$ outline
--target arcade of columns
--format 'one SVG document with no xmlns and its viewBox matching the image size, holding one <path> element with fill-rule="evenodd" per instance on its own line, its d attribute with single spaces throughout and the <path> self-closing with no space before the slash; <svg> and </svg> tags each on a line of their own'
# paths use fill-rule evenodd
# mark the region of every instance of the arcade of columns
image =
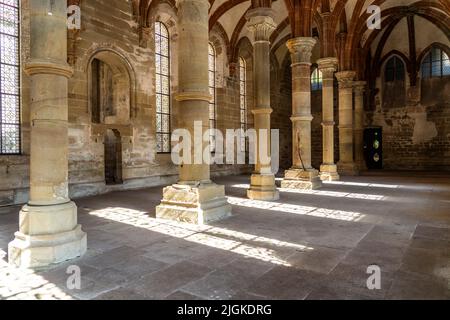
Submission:
<svg viewBox="0 0 450 320">
<path fill-rule="evenodd" d="M 51 16 L 43 1 L 31 1 L 31 59 L 25 64 L 25 70 L 32 80 L 31 101 L 31 138 L 30 201 L 20 212 L 20 228 L 9 248 L 9 263 L 22 267 L 38 268 L 72 259 L 83 255 L 86 250 L 86 235 L 77 223 L 77 208 L 68 195 L 68 79 L 73 73 L 67 62 L 66 2 L 62 1 L 56 2 Z M 339 124 L 340 162 L 336 165 L 334 161 L 334 146 L 333 75 L 337 71 L 338 59 L 329 54 L 332 50 L 323 50 L 325 56 L 317 62 L 323 75 L 323 164 L 318 171 L 311 166 L 311 98 L 310 81 L 311 53 L 317 41 L 311 37 L 295 37 L 287 42 L 292 59 L 292 77 L 293 167 L 287 171 L 281 186 L 288 188 L 313 189 L 320 188 L 323 180 L 339 180 L 339 174 L 357 174 L 362 165 L 363 94 L 365 82 L 354 82 L 356 73 L 352 71 L 341 71 L 336 74 L 339 84 Z M 184 114 L 180 125 L 193 132 L 195 120 L 208 125 L 208 104 L 210 97 L 208 87 L 208 0 L 178 0 L 179 31 L 179 91 L 177 98 Z M 214 184 L 210 178 L 210 167 L 205 164 L 181 164 L 179 183 L 164 189 L 162 202 L 156 209 L 156 217 L 201 224 L 231 216 L 231 207 L 226 200 L 224 186 Z M 259 7 L 249 11 L 247 15 L 248 27 L 253 35 L 255 104 L 253 112 L 255 130 L 266 129 L 270 132 L 271 113 L 270 92 L 270 35 L 276 29 L 271 8 Z M 278 200 L 279 195 L 270 163 L 262 163 L 258 157 L 248 194 L 249 199 L 266 200 Z M 355 113 L 353 109 L 353 92 L 355 88 Z M 192 149 L 192 160 L 196 156 Z"/>
</svg>

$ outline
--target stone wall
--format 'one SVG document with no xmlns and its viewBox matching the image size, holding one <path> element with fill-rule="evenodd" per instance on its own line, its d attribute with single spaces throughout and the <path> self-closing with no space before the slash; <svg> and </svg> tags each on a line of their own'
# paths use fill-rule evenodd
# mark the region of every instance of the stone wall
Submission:
<svg viewBox="0 0 450 320">
<path fill-rule="evenodd" d="M 381 107 L 380 99 L 377 99 L 376 110 L 367 112 L 367 126 L 379 126 L 383 128 L 383 145 L 384 169 L 415 170 L 441 170 L 450 171 L 450 77 L 444 77 L 419 81 L 420 90 L 416 88 L 409 88 L 410 91 L 417 90 L 421 93 L 419 101 L 407 101 L 405 106 L 385 108 Z"/>
<path fill-rule="evenodd" d="M 417 57 L 417 65 L 420 66 L 420 57 L 424 57 L 431 45 L 438 44 L 442 47 L 448 48 L 450 44 L 447 36 L 438 28 L 429 21 L 419 16 L 414 16 L 415 30 L 416 57 L 411 57 L 408 37 L 403 36 L 408 29 L 406 19 L 402 20 L 387 41 L 382 53 L 384 64 L 380 66 L 380 70 L 374 70 L 377 76 L 374 90 L 375 98 L 366 105 L 366 126 L 378 126 L 383 128 L 383 145 L 384 169 L 401 170 L 450 170 L 450 77 L 423 79 L 418 78 L 416 85 L 411 79 L 411 73 L 405 71 L 405 80 L 392 85 L 394 89 L 391 93 L 384 83 L 386 62 L 394 53 L 405 63 L 405 70 L 408 64 L 404 57 L 411 61 Z M 372 48 L 372 54 L 376 49 L 376 43 Z M 404 87 L 399 89 L 399 85 Z"/>
<path fill-rule="evenodd" d="M 30 101 L 30 80 L 22 70 L 21 79 L 21 111 L 22 123 L 21 127 L 22 143 L 22 155 L 14 156 L 0 156 L 0 206 L 10 205 L 17 203 L 25 203 L 28 199 L 29 175 L 30 130 L 30 121 L 29 123 L 30 113 L 29 107 Z M 21 0 L 21 6 L 22 10 L 21 14 L 21 61 L 27 61 L 30 55 L 30 27 L 29 4 L 29 0 Z"/>
<path fill-rule="evenodd" d="M 177 22 L 176 11 L 167 3 L 163 2 L 155 7 L 150 17 L 148 37 L 140 38 L 136 23 L 134 19 L 130 2 L 119 0 L 81 1 L 82 19 L 82 29 L 68 38 L 76 40 L 69 42 L 69 55 L 75 74 L 69 81 L 69 164 L 70 196 L 74 198 L 120 190 L 141 188 L 157 185 L 169 185 L 178 179 L 178 168 L 172 164 L 170 155 L 156 153 L 155 80 L 155 72 L 153 22 L 157 20 L 162 22 L 169 28 L 171 48 L 171 77 L 172 111 L 171 128 L 177 128 L 177 119 L 182 112 L 178 108 L 175 96 L 177 89 Z M 22 156 L 0 156 L 0 206 L 25 203 L 28 199 L 29 177 L 29 116 L 30 98 L 28 77 L 22 73 Z M 91 63 L 93 59 L 97 59 L 108 65 L 117 76 L 113 86 L 119 89 L 114 96 L 121 109 L 117 111 L 126 117 L 111 117 L 101 123 L 93 123 L 92 118 L 93 105 Z M 239 127 L 239 92 L 237 80 L 229 76 L 228 69 L 227 52 L 222 49 L 218 51 L 218 106 L 217 122 L 221 129 Z M 106 185 L 104 150 L 105 134 L 110 128 L 119 131 L 122 141 L 122 154 L 123 184 Z M 28 0 L 23 0 L 22 5 L 21 52 L 23 61 L 27 61 L 29 54 L 29 27 Z M 250 166 L 238 166 L 223 165 L 211 167 L 211 176 L 234 174 L 252 171 Z M 252 128 L 253 118 L 251 111 L 253 106 L 252 71 L 251 60 L 248 64 L 249 127 Z M 213 43 L 223 42 L 212 31 Z"/>
</svg>

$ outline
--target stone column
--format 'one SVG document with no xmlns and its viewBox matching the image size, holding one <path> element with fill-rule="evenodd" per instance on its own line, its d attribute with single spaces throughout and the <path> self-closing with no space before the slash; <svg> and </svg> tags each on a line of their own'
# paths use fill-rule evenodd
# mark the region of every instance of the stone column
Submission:
<svg viewBox="0 0 450 320">
<path fill-rule="evenodd" d="M 354 161 L 353 132 L 353 83 L 356 73 L 353 71 L 342 71 L 342 72 L 335 73 L 339 83 L 339 136 L 340 158 L 338 165 L 338 170 L 341 175 L 358 175 L 358 168 Z"/>
<path fill-rule="evenodd" d="M 28 204 L 20 211 L 20 229 L 15 235 L 15 240 L 9 244 L 9 263 L 24 268 L 39 268 L 58 263 L 83 255 L 86 250 L 86 235 L 77 223 L 77 206 L 69 200 L 68 189 L 68 80 L 73 72 L 67 62 L 67 1 L 55 1 L 50 8 L 48 1 L 30 1 L 31 31 L 30 39 L 31 43 L 30 59 L 24 66 L 26 74 L 31 77 L 31 104 L 30 108 L 31 138 L 30 161 L 30 196 Z"/>
<path fill-rule="evenodd" d="M 292 66 L 292 115 L 291 120 L 293 124 L 292 140 L 293 150 L 293 167 L 285 173 L 285 178 L 280 185 L 284 188 L 289 188 L 309 190 L 320 188 L 322 184 L 320 179 L 318 170 L 313 168 L 311 162 L 311 125 L 313 118 L 311 111 L 311 59 L 312 51 L 317 41 L 313 38 L 307 37 L 301 37 L 288 40 L 287 45 L 291 54 Z"/>
<path fill-rule="evenodd" d="M 334 157 L 334 130 L 335 126 L 334 113 L 334 74 L 337 69 L 338 59 L 333 57 L 329 57 L 318 60 L 319 69 L 322 73 L 323 80 L 322 91 L 322 102 L 323 124 L 322 122 L 323 130 L 323 163 L 321 167 L 321 179 L 324 181 L 336 181 L 340 179 Z"/>
<path fill-rule="evenodd" d="M 212 97 L 209 92 L 208 63 L 208 46 L 209 40 L 208 17 L 209 4 L 208 0 L 177 0 L 179 24 L 178 23 L 179 37 L 178 54 L 179 62 L 179 91 L 177 96 L 179 113 L 183 115 L 178 121 L 179 128 L 188 130 L 191 136 L 190 146 L 191 162 L 180 164 L 180 182 L 164 189 L 162 202 L 156 209 L 156 217 L 198 224 L 203 224 L 230 216 L 231 208 L 226 199 L 224 186 L 214 184 L 210 179 L 210 166 L 206 159 L 200 159 L 203 155 L 203 150 L 209 149 L 209 135 L 205 134 L 208 139 L 199 140 L 209 128 L 209 102 Z M 195 123 L 200 123 L 202 127 L 196 128 Z M 196 138 L 195 132 L 200 136 Z M 209 155 L 208 150 L 204 154 Z"/>
<path fill-rule="evenodd" d="M 269 8 L 256 8 L 251 10 L 247 13 L 248 27 L 254 38 L 254 78 L 255 106 L 252 112 L 254 115 L 254 129 L 256 130 L 258 143 L 259 143 L 262 131 L 266 131 L 268 139 L 267 144 L 268 155 L 270 155 L 271 112 L 272 113 L 270 97 L 270 43 L 269 39 L 271 34 L 276 28 L 273 18 L 273 11 Z M 272 172 L 271 163 L 262 163 L 260 157 L 259 147 L 257 148 L 255 171 L 251 178 L 251 186 L 247 193 L 250 199 L 261 200 L 275 200 L 279 199 L 279 193 L 276 187 L 274 173 Z"/>
<path fill-rule="evenodd" d="M 364 81 L 354 81 L 355 105 L 355 128 L 354 132 L 355 146 L 355 161 L 359 169 L 360 170 L 364 170 L 367 168 L 364 156 L 364 93 L 366 82 Z"/>
</svg>

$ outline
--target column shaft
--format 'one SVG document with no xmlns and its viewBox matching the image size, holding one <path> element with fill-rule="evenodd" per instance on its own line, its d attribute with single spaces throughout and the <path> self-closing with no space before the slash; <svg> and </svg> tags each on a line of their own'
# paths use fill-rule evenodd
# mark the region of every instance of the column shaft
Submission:
<svg viewBox="0 0 450 320">
<path fill-rule="evenodd" d="M 291 54 L 292 68 L 292 115 L 291 120 L 293 124 L 292 140 L 293 152 L 293 167 L 285 173 L 285 178 L 280 185 L 284 188 L 303 189 L 316 189 L 322 186 L 317 170 L 312 167 L 311 147 L 311 124 L 313 119 L 311 111 L 311 59 L 312 51 L 317 41 L 313 38 L 305 37 L 290 39 L 287 43 L 288 48 Z"/>
<path fill-rule="evenodd" d="M 279 193 L 276 187 L 274 174 L 271 167 L 271 162 L 262 161 L 261 156 L 260 147 L 262 143 L 266 143 L 267 155 L 262 155 L 266 158 L 270 159 L 271 145 L 270 135 L 271 131 L 271 113 L 272 113 L 270 97 L 270 43 L 269 39 L 271 34 L 276 28 L 273 18 L 273 11 L 269 8 L 258 8 L 250 10 L 247 14 L 248 27 L 254 38 L 254 80 L 255 108 L 251 111 L 254 115 L 254 128 L 257 134 L 256 159 L 255 171 L 251 178 L 251 185 L 247 193 L 249 199 L 266 200 L 275 200 L 279 198 Z M 264 141 L 264 137 L 269 138 Z M 266 134 L 261 135 L 262 131 Z"/>
<path fill-rule="evenodd" d="M 255 108 L 252 112 L 254 116 L 254 128 L 257 134 L 257 141 L 260 142 L 261 140 L 260 130 L 267 130 L 269 139 L 267 141 L 267 150 L 270 151 L 270 140 L 271 118 L 271 114 L 273 111 L 270 104 L 270 58 L 269 54 L 270 50 L 270 41 L 258 41 L 254 43 L 254 81 L 255 103 Z M 259 145 L 258 143 L 257 154 L 257 162 L 255 166 L 255 173 L 271 175 L 272 174 L 271 167 L 271 163 L 262 163 L 261 161 L 259 149 Z"/>
<path fill-rule="evenodd" d="M 25 70 L 31 79 L 31 100 L 30 121 L 31 125 L 30 168 L 30 197 L 28 205 L 24 206 L 20 214 L 20 227 L 15 239 L 9 246 L 9 262 L 22 267 L 38 268 L 71 259 L 82 255 L 86 250 L 86 235 L 77 224 L 77 209 L 75 204 L 70 201 L 68 191 L 68 79 L 73 73 L 67 62 L 67 1 L 56 1 L 50 9 L 44 1 L 30 1 L 31 46 L 30 59 L 25 65 Z"/>
<path fill-rule="evenodd" d="M 335 181 L 340 179 L 335 163 L 334 154 L 334 130 L 335 126 L 334 113 L 334 73 L 337 67 L 338 61 L 336 58 L 331 57 L 318 60 L 319 69 L 322 73 L 323 80 L 322 91 L 322 102 L 323 124 L 322 122 L 323 130 L 323 163 L 321 167 L 321 179 L 324 181 Z"/>
<path fill-rule="evenodd" d="M 207 1 L 199 0 L 182 0 L 177 2 L 179 13 L 179 39 L 178 49 L 179 69 L 179 91 L 177 97 L 178 103 L 182 116 L 178 121 L 180 128 L 186 129 L 190 132 L 192 139 L 192 148 L 195 144 L 194 137 L 194 122 L 201 122 L 203 131 L 204 132 L 209 129 L 209 101 L 211 97 L 209 93 L 208 80 L 208 43 L 209 39 L 208 22 L 208 11 L 209 5 Z M 191 152 L 192 163 L 183 164 L 180 168 L 180 183 L 185 184 L 194 184 L 198 182 L 206 182 L 210 181 L 210 167 L 207 163 L 195 164 L 194 147 Z M 209 141 L 203 141 L 202 151 L 209 146 Z"/>
<path fill-rule="evenodd" d="M 362 81 L 357 81 L 354 83 L 355 101 L 355 130 L 354 134 L 355 142 L 355 161 L 361 171 L 362 170 L 366 169 L 366 165 L 364 157 L 364 121 L 364 93 L 366 82 Z"/>
<path fill-rule="evenodd" d="M 353 142 L 354 144 L 353 133 L 354 126 L 353 119 L 353 83 L 356 73 L 352 71 L 343 71 L 337 73 L 336 76 L 339 82 L 339 136 L 340 158 L 338 165 L 338 170 L 341 175 L 358 175 L 358 170 L 354 160 L 354 149 Z"/>
<path fill-rule="evenodd" d="M 180 164 L 180 182 L 164 189 L 162 202 L 156 209 L 156 216 L 159 218 L 199 224 L 204 224 L 224 218 L 231 215 L 231 208 L 226 199 L 224 186 L 214 184 L 210 179 L 210 165 L 203 157 L 203 150 L 209 149 L 209 140 L 203 140 L 201 144 L 201 162 L 196 162 L 196 148 L 199 148 L 195 133 L 195 123 L 201 123 L 201 139 L 209 128 L 209 109 L 208 104 L 211 98 L 208 85 L 208 46 L 209 36 L 208 20 L 209 0 L 177 0 L 179 23 L 178 27 L 179 35 L 178 55 L 179 59 L 179 91 L 177 97 L 180 112 L 183 116 L 179 119 L 179 127 L 189 131 L 191 140 L 191 150 L 182 150 L 191 153 L 191 162 Z"/>
</svg>

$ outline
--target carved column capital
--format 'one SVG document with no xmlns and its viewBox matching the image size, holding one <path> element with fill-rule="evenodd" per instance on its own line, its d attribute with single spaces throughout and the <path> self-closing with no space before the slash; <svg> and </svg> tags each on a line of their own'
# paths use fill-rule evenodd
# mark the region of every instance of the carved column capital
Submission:
<svg viewBox="0 0 450 320">
<path fill-rule="evenodd" d="M 257 42 L 263 41 L 268 42 L 272 33 L 276 30 L 277 25 L 274 21 L 273 14 L 274 16 L 273 10 L 269 8 L 256 8 L 251 10 L 246 14 L 246 18 L 248 22 L 247 27 L 254 37 L 254 41 Z"/>
<path fill-rule="evenodd" d="M 356 76 L 356 72 L 352 71 L 343 71 L 336 73 L 336 77 L 339 83 L 339 87 L 342 89 L 354 88 L 353 87 L 353 82 Z"/>
<path fill-rule="evenodd" d="M 317 61 L 319 69 L 322 73 L 324 78 L 328 78 L 333 77 L 334 72 L 338 71 L 337 70 L 338 63 L 338 59 L 334 57 L 325 57 L 327 58 L 322 58 L 318 60 Z"/>
<path fill-rule="evenodd" d="M 355 93 L 358 95 L 362 95 L 364 93 L 366 86 L 366 81 L 354 81 L 353 84 Z"/>
<path fill-rule="evenodd" d="M 287 46 L 291 54 L 292 63 L 295 64 L 299 63 L 304 64 L 311 64 L 312 51 L 317 42 L 317 40 L 313 38 L 309 37 L 297 37 L 299 38 L 294 38 L 287 41 Z"/>
</svg>

